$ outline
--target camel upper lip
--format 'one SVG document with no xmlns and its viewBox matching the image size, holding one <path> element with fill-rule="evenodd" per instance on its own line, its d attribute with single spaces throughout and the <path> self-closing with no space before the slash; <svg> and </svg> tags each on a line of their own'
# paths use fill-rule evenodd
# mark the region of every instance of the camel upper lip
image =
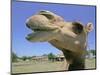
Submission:
<svg viewBox="0 0 100 75">
<path fill-rule="evenodd" d="M 48 31 L 53 30 L 46 27 L 42 27 L 40 26 L 41 27 L 37 26 L 30 27 L 28 24 L 27 26 L 28 28 L 35 32 L 36 31 Z"/>
<path fill-rule="evenodd" d="M 51 28 L 45 27 L 43 26 L 44 27 L 41 26 L 37 26 L 29 27 L 29 25 L 27 25 L 28 28 L 35 32 L 40 31 L 51 31 L 55 29 Z"/>
</svg>

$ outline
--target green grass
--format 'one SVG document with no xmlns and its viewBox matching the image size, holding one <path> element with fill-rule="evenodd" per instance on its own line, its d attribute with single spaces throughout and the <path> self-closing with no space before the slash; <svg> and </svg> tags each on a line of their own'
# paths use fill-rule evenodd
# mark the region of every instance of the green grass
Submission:
<svg viewBox="0 0 100 75">
<path fill-rule="evenodd" d="M 96 68 L 96 64 L 95 59 L 86 59 L 86 61 L 85 68 L 88 69 L 95 69 Z"/>
<path fill-rule="evenodd" d="M 35 72 L 39 72 L 52 71 L 57 71 L 66 70 L 64 66 L 64 62 L 36 62 L 32 61 L 28 61 L 26 62 L 22 62 L 12 63 L 12 73 L 26 73 Z M 86 67 L 84 68 L 89 69 L 94 69 L 95 67 L 95 59 L 86 59 L 86 64 L 85 65 Z"/>
</svg>

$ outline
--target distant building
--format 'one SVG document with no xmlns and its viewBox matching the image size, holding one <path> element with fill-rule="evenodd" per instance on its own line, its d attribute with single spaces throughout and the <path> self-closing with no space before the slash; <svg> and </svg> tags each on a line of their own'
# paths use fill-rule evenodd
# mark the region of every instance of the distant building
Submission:
<svg viewBox="0 0 100 75">
<path fill-rule="evenodd" d="M 55 58 L 53 59 L 56 61 L 64 61 L 65 59 L 65 58 L 63 54 L 57 54 Z"/>
<path fill-rule="evenodd" d="M 90 54 L 86 55 L 86 58 L 93 59 L 91 58 L 95 58 L 95 54 L 94 56 L 93 53 L 88 53 Z"/>
<path fill-rule="evenodd" d="M 48 61 L 48 56 L 35 56 L 37 57 L 32 57 L 32 60 L 37 61 Z"/>
<path fill-rule="evenodd" d="M 49 61 L 49 60 L 48 57 L 48 55 L 43 55 L 45 56 L 33 56 L 31 59 L 31 60 L 43 62 L 41 61 Z M 60 53 L 60 54 L 55 55 L 55 57 L 50 60 L 51 61 L 64 61 L 65 59 L 64 55 Z"/>
</svg>

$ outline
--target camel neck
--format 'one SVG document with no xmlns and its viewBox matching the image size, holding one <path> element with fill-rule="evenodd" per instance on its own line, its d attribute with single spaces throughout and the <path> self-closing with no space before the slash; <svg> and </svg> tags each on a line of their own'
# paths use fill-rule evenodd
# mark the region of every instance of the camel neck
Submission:
<svg viewBox="0 0 100 75">
<path fill-rule="evenodd" d="M 69 50 L 63 50 L 63 53 L 67 62 L 69 62 L 70 65 L 68 70 L 71 70 L 69 71 L 74 70 L 84 70 L 85 66 L 85 58 L 82 56 L 78 55 L 73 52 L 72 52 Z"/>
</svg>

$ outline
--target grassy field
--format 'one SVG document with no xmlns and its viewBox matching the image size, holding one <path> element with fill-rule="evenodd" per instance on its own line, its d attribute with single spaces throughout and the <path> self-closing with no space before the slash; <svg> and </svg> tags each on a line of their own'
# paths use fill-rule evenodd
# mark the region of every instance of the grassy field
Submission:
<svg viewBox="0 0 100 75">
<path fill-rule="evenodd" d="M 64 62 L 36 62 L 32 61 L 28 61 L 26 62 L 22 62 L 12 63 L 12 73 L 26 73 L 35 72 L 39 72 L 52 71 L 59 71 L 66 70 L 64 66 Z M 95 67 L 95 59 L 86 59 L 86 61 L 85 68 L 88 69 L 94 69 Z"/>
<path fill-rule="evenodd" d="M 85 67 L 87 69 L 95 69 L 96 67 L 96 63 L 95 59 L 86 59 L 86 60 L 85 64 L 86 62 Z"/>
</svg>

